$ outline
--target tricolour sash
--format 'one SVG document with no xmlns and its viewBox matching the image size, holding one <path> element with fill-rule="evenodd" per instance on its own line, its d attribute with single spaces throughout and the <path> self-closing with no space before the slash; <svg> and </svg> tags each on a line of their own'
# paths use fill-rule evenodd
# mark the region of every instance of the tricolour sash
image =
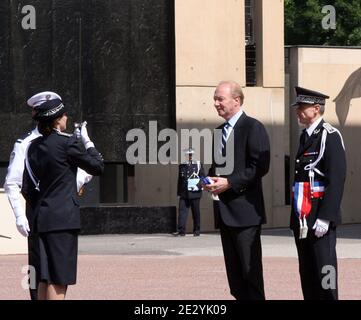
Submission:
<svg viewBox="0 0 361 320">
<path fill-rule="evenodd" d="M 299 220 L 300 224 L 300 239 L 306 238 L 308 229 L 306 220 L 309 216 L 311 211 L 312 205 L 312 201 L 311 203 L 312 198 L 322 198 L 324 194 L 324 183 L 317 181 L 313 181 L 313 186 L 311 186 L 310 182 L 295 182 L 293 188 L 293 192 L 294 210 L 296 215 Z"/>
</svg>

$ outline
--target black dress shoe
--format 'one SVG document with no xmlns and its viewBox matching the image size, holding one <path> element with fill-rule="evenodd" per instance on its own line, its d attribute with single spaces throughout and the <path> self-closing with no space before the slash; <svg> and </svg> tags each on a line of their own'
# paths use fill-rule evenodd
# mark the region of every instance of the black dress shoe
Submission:
<svg viewBox="0 0 361 320">
<path fill-rule="evenodd" d="M 185 233 L 181 232 L 176 232 L 171 234 L 174 236 L 185 236 Z"/>
<path fill-rule="evenodd" d="M 200 236 L 200 232 L 195 232 L 194 231 L 193 236 L 197 237 L 195 236 Z"/>
</svg>

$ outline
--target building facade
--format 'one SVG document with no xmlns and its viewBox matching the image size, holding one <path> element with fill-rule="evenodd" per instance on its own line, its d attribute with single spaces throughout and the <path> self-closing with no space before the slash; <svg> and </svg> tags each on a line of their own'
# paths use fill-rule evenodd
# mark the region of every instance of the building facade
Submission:
<svg viewBox="0 0 361 320">
<path fill-rule="evenodd" d="M 104 175 L 90 183 L 82 199 L 85 226 L 92 232 L 170 232 L 175 229 L 177 201 L 176 188 L 179 162 L 183 161 L 182 149 L 189 143 L 196 148 L 196 157 L 205 162 L 204 142 L 181 141 L 182 130 L 210 130 L 222 123 L 213 106 L 213 91 L 221 80 L 235 80 L 242 85 L 245 96 L 244 109 L 247 114 L 262 121 L 265 125 L 271 140 L 271 170 L 264 179 L 265 198 L 268 222 L 266 227 L 283 227 L 288 225 L 290 210 L 290 191 L 292 164 L 299 129 L 289 108 L 289 103 L 293 98 L 292 86 L 299 85 L 327 93 L 333 100 L 337 96 L 347 105 L 341 92 L 342 87 L 360 64 L 360 49 L 302 48 L 284 48 L 284 0 L 119 0 L 110 2 L 98 0 L 34 1 L 33 5 L 36 10 L 36 29 L 24 29 L 21 23 L 25 15 L 21 10 L 25 5 L 22 0 L 1 2 L 0 9 L 0 106 L 0 180 L 4 178 L 10 152 L 16 138 L 35 125 L 30 119 L 30 112 L 25 105 L 26 98 L 39 91 L 50 90 L 58 92 L 70 109 L 70 130 L 74 121 L 87 120 L 91 137 L 104 156 L 106 167 Z M 345 222 L 358 222 L 357 210 L 361 205 L 354 205 L 356 187 L 361 175 L 357 167 L 359 157 L 356 152 L 357 135 L 350 133 L 358 129 L 357 105 L 360 101 L 355 98 L 345 117 L 345 107 L 340 107 L 337 114 L 335 102 L 329 100 L 326 109 L 326 119 L 337 126 L 343 121 L 342 128 L 348 152 L 348 178 L 344 200 Z M 127 150 L 135 141 L 126 136 L 135 129 L 142 129 L 145 134 L 145 162 L 132 164 L 127 160 Z M 170 140 L 160 134 L 163 129 L 173 130 L 177 135 L 176 147 L 177 155 L 172 163 L 160 164 L 156 154 Z M 201 203 L 201 219 L 202 231 L 214 231 L 212 201 L 208 194 L 204 194 Z M 112 226 L 92 230 L 91 226 L 106 223 Z"/>
</svg>

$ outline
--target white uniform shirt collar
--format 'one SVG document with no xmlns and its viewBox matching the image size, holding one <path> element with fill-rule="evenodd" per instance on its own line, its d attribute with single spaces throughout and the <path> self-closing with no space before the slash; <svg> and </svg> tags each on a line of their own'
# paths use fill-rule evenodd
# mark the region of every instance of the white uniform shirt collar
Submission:
<svg viewBox="0 0 361 320">
<path fill-rule="evenodd" d="M 233 129 L 238 120 L 241 116 L 243 114 L 243 110 L 241 108 L 232 118 L 228 120 L 228 122 Z"/>
<path fill-rule="evenodd" d="M 317 127 L 323 119 L 321 116 L 320 118 L 313 123 L 310 127 L 305 130 L 307 131 L 309 138 L 313 133 L 313 132 Z"/>
<path fill-rule="evenodd" d="M 32 133 L 36 136 L 41 136 L 41 135 L 38 129 L 38 126 L 36 126 L 32 131 Z"/>
</svg>

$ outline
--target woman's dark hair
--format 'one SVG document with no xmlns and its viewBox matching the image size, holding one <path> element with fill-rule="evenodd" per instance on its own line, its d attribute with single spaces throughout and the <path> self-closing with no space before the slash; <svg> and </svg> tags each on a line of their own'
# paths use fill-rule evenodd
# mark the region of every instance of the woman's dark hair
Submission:
<svg viewBox="0 0 361 320">
<path fill-rule="evenodd" d="M 53 120 L 46 121 L 42 121 L 38 123 L 38 129 L 40 133 L 44 136 L 48 136 L 52 133 L 55 123 L 56 119 L 51 119 Z"/>
</svg>

